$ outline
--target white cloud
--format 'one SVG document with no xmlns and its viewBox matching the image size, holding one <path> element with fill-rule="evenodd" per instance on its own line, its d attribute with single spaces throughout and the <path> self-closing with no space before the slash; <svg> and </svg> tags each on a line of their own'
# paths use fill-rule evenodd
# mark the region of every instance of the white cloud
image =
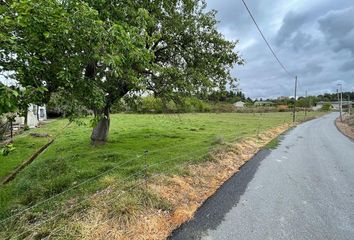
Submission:
<svg viewBox="0 0 354 240">
<path fill-rule="evenodd" d="M 343 89 L 354 90 L 353 68 L 354 64 L 354 32 L 350 26 L 354 20 L 354 14 L 345 12 L 353 8 L 354 4 L 352 0 L 315 0 L 311 1 L 305 0 L 293 0 L 289 1 L 275 0 L 270 2 L 266 0 L 246 0 L 247 3 L 260 27 L 273 47 L 278 56 L 290 72 L 299 76 L 300 87 L 299 94 L 303 95 L 306 89 L 311 94 L 319 94 L 330 90 L 335 91 L 336 87 L 335 82 L 339 79 L 343 81 Z M 216 0 L 208 0 L 209 7 L 218 10 L 219 29 L 231 40 L 239 39 L 240 43 L 237 48 L 246 60 L 246 65 L 241 67 L 236 66 L 232 73 L 240 80 L 240 87 L 245 91 L 247 96 L 262 98 L 280 95 L 291 95 L 293 91 L 293 80 L 288 77 L 273 58 L 243 6 L 241 1 Z M 322 26 L 325 20 L 330 25 L 326 29 Z"/>
</svg>

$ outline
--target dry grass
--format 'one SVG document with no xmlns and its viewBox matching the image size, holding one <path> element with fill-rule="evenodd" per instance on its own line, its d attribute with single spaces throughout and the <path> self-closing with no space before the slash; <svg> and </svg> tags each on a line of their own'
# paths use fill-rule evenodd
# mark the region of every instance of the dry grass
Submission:
<svg viewBox="0 0 354 240">
<path fill-rule="evenodd" d="M 339 118 L 336 119 L 336 124 L 339 130 L 345 135 L 354 140 L 354 116 L 351 116 L 345 115 L 342 123 Z"/>
<path fill-rule="evenodd" d="M 126 190 L 122 196 L 116 198 L 112 204 L 107 204 L 107 196 L 111 198 L 112 193 L 109 189 L 103 193 L 97 194 L 97 197 L 92 201 L 90 210 L 83 213 L 78 213 L 72 217 L 75 229 L 68 229 L 69 232 L 78 232 L 80 239 L 85 239 L 89 240 L 103 239 L 107 240 L 112 239 L 165 239 L 176 228 L 193 217 L 194 213 L 203 202 L 208 198 L 228 179 L 234 174 L 239 171 L 240 167 L 252 157 L 258 150 L 266 145 L 270 141 L 289 128 L 291 124 L 286 124 L 280 127 L 272 129 L 255 137 L 246 139 L 234 144 L 229 145 L 223 150 L 215 151 L 212 155 L 212 161 L 206 161 L 202 163 L 185 166 L 185 174 L 181 175 L 162 175 L 149 179 L 146 190 L 144 185 Z"/>
</svg>

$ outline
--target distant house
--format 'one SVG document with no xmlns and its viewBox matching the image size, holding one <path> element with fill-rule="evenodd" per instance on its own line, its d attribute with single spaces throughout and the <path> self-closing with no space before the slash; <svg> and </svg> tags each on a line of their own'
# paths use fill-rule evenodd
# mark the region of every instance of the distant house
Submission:
<svg viewBox="0 0 354 240">
<path fill-rule="evenodd" d="M 27 123 L 28 127 L 33 128 L 37 127 L 38 126 L 40 122 L 47 120 L 46 106 L 39 106 L 34 104 L 30 104 L 30 105 L 27 112 Z M 23 117 L 16 117 L 14 124 L 16 125 L 23 126 L 25 123 L 25 118 Z"/>
<path fill-rule="evenodd" d="M 244 108 L 245 107 L 245 103 L 241 101 L 239 101 L 233 104 L 235 108 Z"/>
<path fill-rule="evenodd" d="M 255 107 L 260 106 L 272 106 L 275 104 L 273 102 L 269 101 L 256 101 L 254 104 L 254 106 L 257 106 Z"/>
</svg>

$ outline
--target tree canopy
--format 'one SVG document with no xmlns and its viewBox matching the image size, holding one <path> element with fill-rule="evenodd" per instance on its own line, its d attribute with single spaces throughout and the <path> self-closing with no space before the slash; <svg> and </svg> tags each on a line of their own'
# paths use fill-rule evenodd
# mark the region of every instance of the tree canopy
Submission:
<svg viewBox="0 0 354 240">
<path fill-rule="evenodd" d="M 7 113 L 12 112 L 16 110 L 18 106 L 17 99 L 18 95 L 19 95 L 17 91 L 6 86 L 0 83 L 0 97 L 1 95 L 0 102 L 0 118 L 1 116 L 1 115 Z"/>
<path fill-rule="evenodd" d="M 225 89 L 227 85 L 233 86 L 237 80 L 231 76 L 230 71 L 234 64 L 244 64 L 242 60 L 234 49 L 237 43 L 226 40 L 218 31 L 216 26 L 215 11 L 207 11 L 205 2 L 201 0 L 135 0 L 64 0 L 13 0 L 4 2 L 0 6 L 0 44 L 0 70 L 10 72 L 15 80 L 24 88 L 47 89 L 36 100 L 46 104 L 53 93 L 60 93 L 93 111 L 97 119 L 96 125 L 91 137 L 93 141 L 106 141 L 109 127 L 109 111 L 113 103 L 129 93 L 138 92 L 151 92 L 161 99 L 178 101 L 179 97 Z"/>
</svg>

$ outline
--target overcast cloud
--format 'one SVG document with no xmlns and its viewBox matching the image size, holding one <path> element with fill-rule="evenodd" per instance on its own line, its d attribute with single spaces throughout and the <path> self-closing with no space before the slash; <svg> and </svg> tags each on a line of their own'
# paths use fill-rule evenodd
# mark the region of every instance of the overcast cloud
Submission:
<svg viewBox="0 0 354 240">
<path fill-rule="evenodd" d="M 282 62 L 293 75 L 297 75 L 299 79 L 299 95 L 304 95 L 306 89 L 310 95 L 328 92 L 335 92 L 338 83 L 343 83 L 343 90 L 354 91 L 354 0 L 314 0 L 310 1 L 306 0 L 251 0 L 245 0 L 263 32 Z M 254 98 L 263 98 L 293 95 L 294 81 L 283 71 L 269 51 L 240 0 L 207 0 L 209 9 L 214 9 L 218 11 L 219 29 L 228 39 L 241 41 L 236 49 L 246 61 L 245 66 L 236 66 L 232 74 L 240 80 L 240 86 L 247 96 Z"/>
<path fill-rule="evenodd" d="M 304 95 L 306 89 L 311 95 L 329 92 L 335 92 L 337 83 L 342 83 L 345 91 L 354 91 L 354 0 L 348 0 L 251 0 L 245 0 L 264 34 L 283 63 L 293 75 L 297 75 L 299 79 L 299 94 Z M 293 95 L 294 82 L 280 67 L 269 51 L 240 0 L 207 0 L 209 9 L 214 9 L 218 11 L 219 29 L 228 39 L 240 41 L 236 49 L 246 61 L 245 66 L 236 66 L 232 74 L 240 80 L 240 86 L 247 96 L 254 98 L 263 98 Z M 0 79 L 4 80 L 0 75 Z"/>
</svg>

